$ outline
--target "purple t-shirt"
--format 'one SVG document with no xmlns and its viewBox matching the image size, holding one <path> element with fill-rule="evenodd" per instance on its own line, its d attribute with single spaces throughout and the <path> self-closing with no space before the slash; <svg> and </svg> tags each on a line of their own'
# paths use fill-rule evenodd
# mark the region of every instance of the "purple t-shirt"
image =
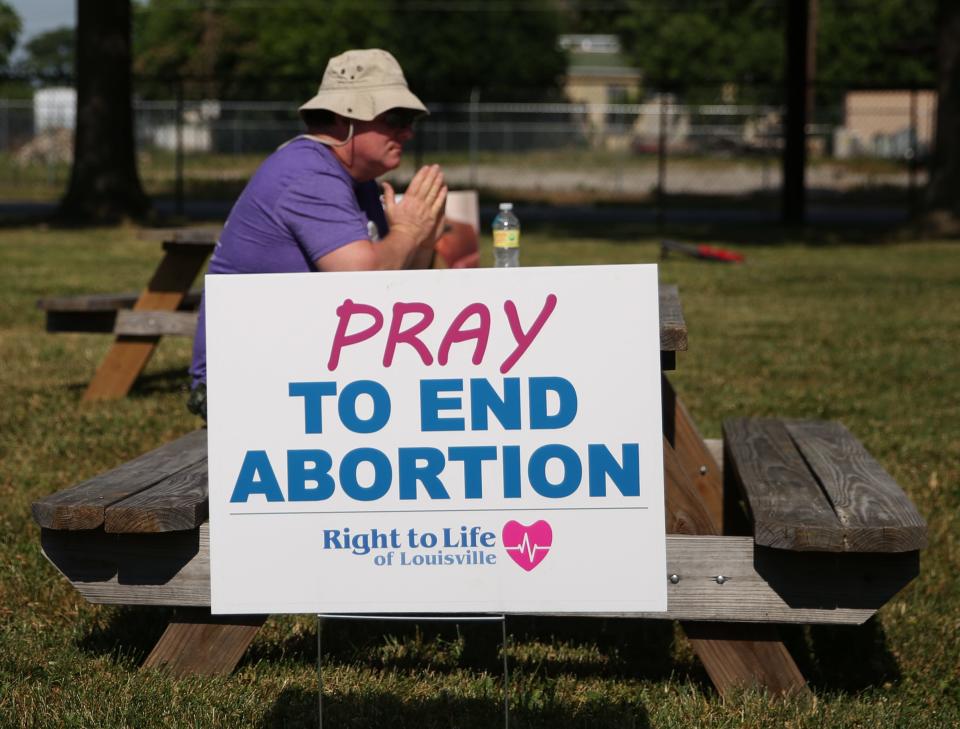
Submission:
<svg viewBox="0 0 960 729">
<path fill-rule="evenodd" d="M 316 271 L 315 260 L 357 239 L 375 240 L 386 235 L 388 230 L 376 182 L 355 183 L 327 146 L 309 138 L 299 137 L 280 148 L 264 161 L 247 185 L 231 211 L 210 262 L 209 274 L 259 273 L 288 273 Z M 193 386 L 206 381 L 205 303 L 202 298 L 194 344 L 191 371 Z"/>
</svg>

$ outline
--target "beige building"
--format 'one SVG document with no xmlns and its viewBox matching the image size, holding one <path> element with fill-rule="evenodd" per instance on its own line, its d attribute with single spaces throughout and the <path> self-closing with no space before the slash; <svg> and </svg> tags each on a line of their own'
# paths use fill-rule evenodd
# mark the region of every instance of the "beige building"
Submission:
<svg viewBox="0 0 960 729">
<path fill-rule="evenodd" d="M 642 73 L 629 65 L 622 54 L 619 39 L 613 35 L 564 35 L 559 38 L 559 46 L 567 52 L 568 66 L 564 87 L 565 95 L 570 102 L 600 107 L 611 104 L 634 104 L 638 102 L 642 86 Z M 614 136 L 621 136 L 615 128 L 619 126 L 614 115 L 602 108 L 591 108 L 587 113 L 585 121 L 591 136 L 602 146 L 609 146 Z"/>
<path fill-rule="evenodd" d="M 846 94 L 844 102 L 844 125 L 834 131 L 834 156 L 841 158 L 864 156 L 904 159 L 909 158 L 913 142 L 911 130 L 915 123 L 916 144 L 920 153 L 924 154 L 932 146 L 936 112 L 936 93 L 931 90 L 883 90 L 879 91 L 851 91 Z"/>
</svg>

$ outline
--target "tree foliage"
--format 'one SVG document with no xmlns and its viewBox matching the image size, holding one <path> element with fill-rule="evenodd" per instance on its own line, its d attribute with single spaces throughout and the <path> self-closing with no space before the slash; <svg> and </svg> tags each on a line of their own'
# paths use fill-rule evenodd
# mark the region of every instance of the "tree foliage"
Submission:
<svg viewBox="0 0 960 729">
<path fill-rule="evenodd" d="M 492 3 L 484 11 L 470 13 L 437 11 L 424 15 L 411 10 L 397 14 L 398 23 L 393 29 L 394 41 L 409 70 L 410 81 L 431 100 L 465 100 L 476 87 L 487 100 L 532 100 L 545 98 L 557 93 L 566 64 L 564 54 L 558 49 L 557 38 L 561 31 L 560 18 L 550 2 L 533 3 L 522 0 Z"/>
<path fill-rule="evenodd" d="M 25 58 L 19 65 L 19 71 L 26 75 L 48 79 L 67 79 L 73 76 L 76 49 L 74 28 L 64 27 L 36 35 L 25 44 Z"/>
<path fill-rule="evenodd" d="M 10 56 L 16 44 L 22 28 L 21 20 L 13 8 L 6 2 L 0 0 L 0 69 L 5 69 L 8 67 Z"/>
<path fill-rule="evenodd" d="M 682 92 L 702 87 L 715 87 L 727 81 L 749 81 L 755 83 L 780 83 L 783 70 L 784 9 L 781 3 L 762 0 L 706 0 L 671 3 L 629 0 L 629 10 L 619 18 L 617 27 L 624 41 L 625 52 L 644 73 L 649 83 Z"/>
<path fill-rule="evenodd" d="M 936 77 L 936 0 L 820 0 L 817 48 L 817 79 L 819 83 L 836 86 L 881 86 L 887 88 L 909 88 L 913 86 L 933 87 Z"/>
<path fill-rule="evenodd" d="M 783 83 L 785 3 L 804 0 L 680 0 L 673 2 L 650 0 L 628 0 L 628 10 L 615 22 L 629 56 L 653 84 L 684 92 L 717 87 L 724 82 L 777 88 Z M 819 0 L 816 58 L 816 83 L 825 86 L 882 86 L 888 88 L 932 85 L 936 74 L 933 47 L 936 0 Z"/>
<path fill-rule="evenodd" d="M 154 0 L 137 8 L 135 27 L 135 72 L 144 79 L 166 79 L 168 84 L 154 83 L 153 93 L 169 96 L 169 81 L 181 77 L 203 80 L 191 88 L 191 93 L 226 98 L 288 99 L 313 93 L 329 58 L 350 48 L 383 47 L 397 56 L 413 89 L 429 101 L 454 101 L 468 98 L 472 87 L 479 87 L 485 98 L 526 99 L 556 91 L 566 62 L 556 45 L 561 20 L 550 0 L 504 0 L 488 6 L 478 4 L 469 12 L 454 12 L 441 3 L 412 3 L 399 0 L 340 0 L 262 5 L 235 0 L 193 5 L 177 0 Z"/>
</svg>

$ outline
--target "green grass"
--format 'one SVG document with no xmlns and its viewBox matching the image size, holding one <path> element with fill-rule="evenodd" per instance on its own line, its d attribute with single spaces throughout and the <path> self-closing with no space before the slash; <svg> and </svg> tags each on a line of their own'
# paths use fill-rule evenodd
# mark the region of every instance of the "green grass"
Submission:
<svg viewBox="0 0 960 729">
<path fill-rule="evenodd" d="M 903 486 L 930 524 L 930 540 L 918 578 L 863 628 L 788 629 L 784 637 L 814 688 L 814 699 L 780 701 L 753 691 L 721 701 L 675 626 L 660 621 L 511 619 L 512 727 L 950 727 L 960 722 L 960 516 L 960 247 L 948 242 L 905 242 L 864 246 L 865 232 L 811 233 L 807 246 L 783 231 L 755 231 L 714 240 L 750 240 L 742 267 L 671 258 L 662 264 L 661 280 L 679 283 L 689 328 L 690 351 L 680 355 L 674 382 L 707 437 L 718 437 L 723 417 L 751 414 L 842 419 Z M 41 556 L 30 501 L 100 472 L 197 426 L 184 407 L 189 341 L 166 339 L 130 397 L 116 402 L 82 406 L 79 396 L 109 343 L 102 335 L 46 334 L 34 301 L 43 295 L 139 289 L 161 255 L 157 243 L 138 241 L 134 228 L 79 230 L 0 228 L 0 717 L 0 726 L 161 727 L 316 726 L 316 625 L 311 617 L 276 617 L 267 622 L 233 676 L 174 680 L 160 672 L 137 670 L 170 613 L 164 610 L 88 606 Z M 502 698 L 498 651 L 499 627 L 334 623 L 324 630 L 327 726 L 497 727 Z M 650 231 L 622 226 L 602 230 L 542 229 L 525 232 L 522 259 L 526 265 L 652 262 L 659 252 Z"/>
</svg>

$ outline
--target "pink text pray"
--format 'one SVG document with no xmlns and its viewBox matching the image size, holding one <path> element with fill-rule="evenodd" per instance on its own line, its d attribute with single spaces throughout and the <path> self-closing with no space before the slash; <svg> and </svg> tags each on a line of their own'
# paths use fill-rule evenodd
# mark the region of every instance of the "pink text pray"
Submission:
<svg viewBox="0 0 960 729">
<path fill-rule="evenodd" d="M 397 346 L 403 344 L 412 347 L 426 366 L 434 362 L 433 353 L 419 337 L 435 320 L 435 311 L 429 304 L 420 302 L 397 302 L 393 304 L 382 360 L 384 368 L 392 365 Z M 373 338 L 383 327 L 385 320 L 384 313 L 374 306 L 345 299 L 337 309 L 338 323 L 327 366 L 331 372 L 337 369 L 343 349 Z M 472 359 L 474 366 L 482 363 L 491 331 L 491 312 L 485 304 L 478 302 L 465 306 L 453 319 L 447 328 L 437 352 L 436 360 L 441 367 L 447 364 L 451 347 L 458 343 L 472 341 L 474 348 Z M 556 307 L 557 299 L 556 294 L 549 294 L 535 319 L 525 331 L 515 304 L 511 299 L 502 304 L 515 344 L 514 350 L 500 364 L 500 372 L 506 375 L 535 340 Z M 369 325 L 350 334 L 351 318 L 364 315 L 369 321 Z"/>
</svg>

